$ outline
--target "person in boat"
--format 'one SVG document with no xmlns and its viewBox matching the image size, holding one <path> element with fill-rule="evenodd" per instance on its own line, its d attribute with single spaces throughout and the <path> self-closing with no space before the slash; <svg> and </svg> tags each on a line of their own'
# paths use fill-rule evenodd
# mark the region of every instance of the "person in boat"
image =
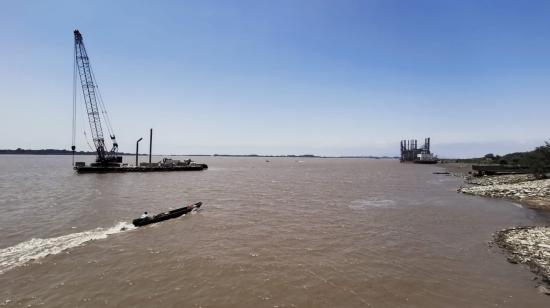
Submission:
<svg viewBox="0 0 550 308">
<path fill-rule="evenodd" d="M 145 211 L 141 216 L 140 218 L 143 219 L 150 218 L 147 211 Z"/>
</svg>

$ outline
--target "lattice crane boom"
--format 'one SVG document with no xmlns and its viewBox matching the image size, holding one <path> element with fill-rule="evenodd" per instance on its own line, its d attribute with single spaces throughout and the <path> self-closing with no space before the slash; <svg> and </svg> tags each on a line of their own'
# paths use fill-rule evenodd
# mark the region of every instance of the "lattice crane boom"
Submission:
<svg viewBox="0 0 550 308">
<path fill-rule="evenodd" d="M 107 151 L 102 127 L 101 113 L 108 118 L 103 104 L 98 105 L 98 98 L 100 99 L 97 83 L 90 65 L 90 61 L 83 42 L 82 36 L 78 30 L 74 30 L 75 48 L 75 71 L 77 71 L 80 80 L 91 132 L 93 141 L 97 152 L 96 163 L 112 163 L 121 162 L 121 157 L 117 155 L 118 147 L 114 133 L 109 134 L 113 144 L 112 150 Z M 110 131 L 110 125 L 108 122 L 107 125 Z"/>
</svg>

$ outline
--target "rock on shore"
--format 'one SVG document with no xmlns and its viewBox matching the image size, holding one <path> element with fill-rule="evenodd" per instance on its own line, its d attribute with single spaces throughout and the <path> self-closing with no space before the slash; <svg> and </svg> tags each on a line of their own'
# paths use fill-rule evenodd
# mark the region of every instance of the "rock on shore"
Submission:
<svg viewBox="0 0 550 308">
<path fill-rule="evenodd" d="M 459 188 L 458 191 L 467 194 L 489 197 L 500 198 L 507 198 L 515 200 L 534 199 L 546 199 L 550 198 L 550 179 L 546 179 L 544 180 L 536 180 L 511 184 L 489 184 Z"/>
<path fill-rule="evenodd" d="M 531 175 L 501 175 L 502 176 L 466 177 L 465 182 L 470 186 L 458 188 L 458 191 L 466 194 L 497 198 L 505 198 L 515 200 L 531 208 L 550 210 L 550 179 L 537 180 Z M 509 262 L 527 264 L 533 272 L 540 275 L 545 283 L 550 285 L 550 226 L 544 227 L 517 227 L 499 231 L 494 236 L 495 243 L 507 252 Z M 540 285 L 538 289 L 540 293 L 550 295 L 550 287 Z"/>
<path fill-rule="evenodd" d="M 530 174 L 522 174 L 518 175 L 507 175 L 489 176 L 477 177 L 469 176 L 465 178 L 465 182 L 469 184 L 487 186 L 487 185 L 510 184 L 520 183 L 530 181 L 537 180 L 534 176 Z"/>
<path fill-rule="evenodd" d="M 533 272 L 540 275 L 545 283 L 550 283 L 550 227 L 518 227 L 502 230 L 496 233 L 494 238 L 497 245 L 509 253 L 508 261 L 512 263 L 520 263 L 529 265 Z"/>
</svg>

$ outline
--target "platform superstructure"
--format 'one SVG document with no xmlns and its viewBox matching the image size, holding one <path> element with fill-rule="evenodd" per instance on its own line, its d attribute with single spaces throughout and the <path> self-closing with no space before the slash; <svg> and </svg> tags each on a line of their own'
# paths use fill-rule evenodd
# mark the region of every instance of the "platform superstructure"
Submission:
<svg viewBox="0 0 550 308">
<path fill-rule="evenodd" d="M 434 164 L 438 162 L 437 158 L 430 150 L 430 139 L 429 137 L 425 139 L 424 144 L 420 147 L 418 147 L 418 143 L 416 139 L 406 140 L 402 140 L 400 144 L 400 150 L 401 154 L 400 159 L 401 162 L 410 162 L 424 164 Z"/>
</svg>

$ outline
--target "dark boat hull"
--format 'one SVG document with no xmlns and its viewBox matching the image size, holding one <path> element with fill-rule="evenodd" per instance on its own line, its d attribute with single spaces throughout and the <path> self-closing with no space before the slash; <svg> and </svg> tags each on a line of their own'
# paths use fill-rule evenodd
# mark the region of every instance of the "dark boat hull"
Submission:
<svg viewBox="0 0 550 308">
<path fill-rule="evenodd" d="M 207 164 L 196 164 L 198 165 L 186 166 L 181 166 L 165 167 L 161 166 L 151 167 L 135 167 L 121 166 L 123 167 L 98 166 L 94 167 L 90 166 L 86 166 L 74 167 L 77 173 L 81 174 L 86 173 L 114 173 L 137 172 L 160 172 L 183 171 L 200 171 L 208 168 Z"/>
<path fill-rule="evenodd" d="M 158 214 L 152 217 L 140 218 L 135 219 L 131 222 L 137 227 L 144 226 L 150 224 L 156 223 L 167 220 L 179 217 L 195 209 L 199 208 L 202 204 L 202 201 L 194 204 L 184 207 L 172 210 L 171 211 Z"/>
</svg>

